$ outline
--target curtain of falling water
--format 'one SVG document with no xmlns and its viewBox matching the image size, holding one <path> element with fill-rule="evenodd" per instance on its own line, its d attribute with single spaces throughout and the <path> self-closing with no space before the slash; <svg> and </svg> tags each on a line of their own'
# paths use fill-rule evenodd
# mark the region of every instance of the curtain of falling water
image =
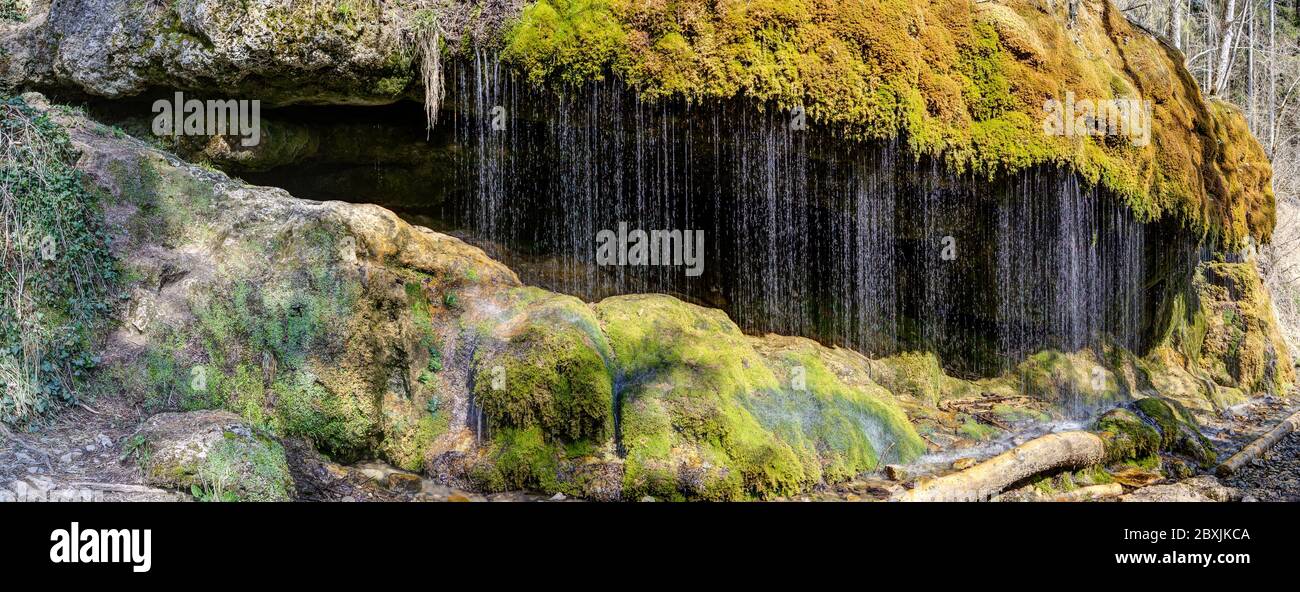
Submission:
<svg viewBox="0 0 1300 592">
<path fill-rule="evenodd" d="M 1004 371 L 1028 354 L 1046 348 L 1073 350 L 1094 345 L 1107 336 L 1133 349 L 1139 346 L 1145 311 L 1141 282 L 1145 252 L 1142 226 L 1120 205 L 1063 170 L 1045 169 L 1018 174 L 995 182 L 952 173 L 939 162 L 911 157 L 892 143 L 849 143 L 819 129 L 796 130 L 787 113 L 736 101 L 691 105 L 668 101 L 646 102 L 613 81 L 541 92 L 516 78 L 491 55 L 454 65 L 451 116 L 460 155 L 459 180 L 471 190 L 459 197 L 457 220 L 470 239 L 513 266 L 527 282 L 594 300 L 621 293 L 662 292 L 726 310 L 745 330 L 804 335 L 879 355 L 912 348 L 939 352 L 946 364 L 982 374 Z M 689 278 L 682 266 L 595 266 L 596 233 L 622 224 L 633 230 L 705 230 L 704 275 Z M 946 245 L 955 248 L 955 259 L 943 258 Z"/>
</svg>

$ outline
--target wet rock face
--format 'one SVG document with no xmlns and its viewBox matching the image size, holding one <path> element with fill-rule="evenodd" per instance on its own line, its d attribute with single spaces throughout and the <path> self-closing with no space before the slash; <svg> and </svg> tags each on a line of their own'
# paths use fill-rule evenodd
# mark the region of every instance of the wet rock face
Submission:
<svg viewBox="0 0 1300 592">
<path fill-rule="evenodd" d="M 222 411 L 195 411 L 183 413 L 162 413 L 149 418 L 130 440 L 128 453 L 139 463 L 149 484 L 175 489 L 188 490 L 200 499 L 219 501 L 286 501 L 292 498 L 293 486 L 283 448 L 277 440 L 251 427 L 235 414 Z"/>
</svg>

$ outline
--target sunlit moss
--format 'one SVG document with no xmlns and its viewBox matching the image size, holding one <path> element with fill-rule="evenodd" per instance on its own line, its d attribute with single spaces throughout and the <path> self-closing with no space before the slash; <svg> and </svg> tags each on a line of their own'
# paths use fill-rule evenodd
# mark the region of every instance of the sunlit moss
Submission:
<svg viewBox="0 0 1300 592">
<path fill-rule="evenodd" d="M 811 118 L 852 139 L 904 139 L 916 154 L 942 155 L 954 169 L 996 174 L 1047 164 L 1069 164 L 1088 181 L 1105 186 L 1123 199 L 1144 221 L 1166 215 L 1180 217 L 1232 246 L 1248 236 L 1266 240 L 1274 220 L 1267 158 L 1231 107 L 1203 99 L 1193 80 L 1160 42 L 1132 26 L 1114 11 L 1081 12 L 1075 34 L 1065 29 L 1064 4 L 1045 12 L 1041 5 L 1024 0 L 990 3 L 949 0 L 918 4 L 901 0 L 804 0 L 639 2 L 630 0 L 538 0 L 528 5 L 507 36 L 505 58 L 521 67 L 532 80 L 580 83 L 614 74 L 648 98 L 673 97 L 695 102 L 744 97 L 781 110 L 801 106 Z M 1068 92 L 1080 99 L 1139 99 L 1153 104 L 1151 141 L 1144 145 L 1087 136 L 1046 135 L 1042 126 L 1045 98 L 1063 100 Z"/>
</svg>

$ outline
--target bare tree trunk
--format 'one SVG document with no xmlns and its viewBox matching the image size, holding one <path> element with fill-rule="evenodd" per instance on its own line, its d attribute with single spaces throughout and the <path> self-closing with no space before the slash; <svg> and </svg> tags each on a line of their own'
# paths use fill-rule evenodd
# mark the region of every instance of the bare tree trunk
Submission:
<svg viewBox="0 0 1300 592">
<path fill-rule="evenodd" d="M 1257 19 L 1253 3 L 1251 3 L 1248 29 L 1249 41 L 1248 47 L 1247 94 L 1248 118 L 1249 128 L 1257 134 L 1259 129 L 1257 120 L 1256 83 L 1255 58 L 1256 30 L 1255 25 Z"/>
<path fill-rule="evenodd" d="M 1179 50 L 1183 50 L 1182 37 L 1182 23 L 1183 5 L 1181 0 L 1173 0 L 1171 6 L 1171 18 L 1170 23 L 1169 36 L 1175 48 Z"/>
<path fill-rule="evenodd" d="M 1081 468 L 1102 462 L 1106 445 L 1098 435 L 1082 431 L 1070 431 L 1045 435 L 1027 442 L 962 471 L 922 482 L 899 496 L 901 501 L 984 501 L 997 494 L 1013 483 L 1049 470 L 1064 468 Z"/>
<path fill-rule="evenodd" d="M 1267 147 L 1270 160 L 1274 158 L 1277 133 L 1276 92 L 1276 66 L 1278 59 L 1276 41 L 1276 0 L 1269 0 L 1269 30 L 1270 44 L 1268 64 L 1269 78 L 1268 112 L 1269 112 L 1268 143 Z"/>
<path fill-rule="evenodd" d="M 1212 86 L 1214 95 L 1221 95 L 1227 90 L 1228 74 L 1231 63 L 1231 58 L 1233 51 L 1234 26 L 1237 18 L 1236 9 L 1236 0 L 1228 0 L 1224 15 L 1223 36 L 1219 53 L 1219 65 Z"/>
</svg>

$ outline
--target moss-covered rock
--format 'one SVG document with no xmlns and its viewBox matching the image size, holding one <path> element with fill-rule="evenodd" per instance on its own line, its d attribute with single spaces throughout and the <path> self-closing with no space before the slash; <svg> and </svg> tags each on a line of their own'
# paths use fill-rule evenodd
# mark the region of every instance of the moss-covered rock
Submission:
<svg viewBox="0 0 1300 592">
<path fill-rule="evenodd" d="M 486 489 L 525 488 L 583 496 L 587 482 L 573 469 L 597 462 L 612 449 L 614 430 L 612 373 L 608 365 L 611 352 L 590 308 L 576 298 L 557 295 L 533 288 L 521 288 L 502 295 L 502 314 L 473 329 L 483 336 L 475 355 L 473 370 L 473 401 L 484 417 L 487 442 L 470 479 Z M 618 490 L 601 494 L 617 499 Z"/>
<path fill-rule="evenodd" d="M 928 352 L 907 352 L 885 358 L 873 363 L 875 380 L 891 392 L 898 396 L 909 396 L 926 403 L 935 404 L 947 396 L 955 395 L 953 386 L 960 383 L 946 374 L 943 370 L 936 355 Z"/>
<path fill-rule="evenodd" d="M 1123 408 L 1117 408 L 1102 415 L 1096 423 L 1095 428 L 1100 434 L 1105 445 L 1107 463 L 1115 463 L 1135 459 L 1150 457 L 1160 451 L 1162 442 L 1161 433 L 1130 410 Z"/>
<path fill-rule="evenodd" d="M 149 484 L 188 491 L 200 499 L 215 501 L 286 501 L 293 498 L 294 490 L 283 448 L 278 441 L 248 425 L 235 414 L 218 411 L 196 411 L 185 413 L 163 413 L 151 416 L 128 442 L 128 453 L 138 462 Z"/>
<path fill-rule="evenodd" d="M 434 443 L 449 433 L 454 406 L 439 407 L 443 399 L 464 399 L 464 383 L 443 380 L 441 346 L 459 330 L 453 322 L 463 301 L 477 298 L 480 291 L 519 285 L 515 274 L 461 241 L 413 227 L 380 207 L 299 201 L 278 190 L 250 187 L 213 171 L 189 165 L 129 137 L 102 133 L 93 125 L 71 113 L 60 117 L 83 154 L 80 165 L 107 194 L 106 217 L 115 236 L 111 246 L 126 274 L 121 326 L 108 337 L 104 370 L 97 375 L 98 390 L 140 399 L 151 410 L 224 408 L 238 413 L 251 424 L 282 436 L 302 437 L 339 462 L 377 457 L 409 470 L 423 469 Z"/>
<path fill-rule="evenodd" d="M 1193 459 L 1204 468 L 1212 467 L 1218 458 L 1213 446 L 1197 428 L 1190 413 L 1177 403 L 1154 397 L 1149 397 L 1135 401 L 1134 406 L 1139 413 L 1157 426 L 1160 434 L 1160 449 L 1185 455 Z"/>
<path fill-rule="evenodd" d="M 512 428 L 525 429 L 537 427 L 552 440 L 573 442 L 586 440 L 600 442 L 612 435 L 612 413 L 613 389 L 610 370 L 605 366 L 609 350 L 590 310 L 576 298 L 559 296 L 534 289 L 522 289 L 530 294 L 518 296 L 528 304 L 517 304 L 521 318 L 511 318 L 498 325 L 503 343 L 493 351 L 480 345 L 474 389 L 477 404 L 483 411 L 490 429 Z"/>
<path fill-rule="evenodd" d="M 1157 344 L 1143 360 L 1153 386 L 1164 396 L 1198 413 L 1215 412 L 1243 402 L 1253 395 L 1285 392 L 1295 381 L 1295 371 L 1272 310 L 1272 303 L 1254 262 L 1231 263 L 1222 261 L 1208 261 L 1198 265 L 1186 290 L 1173 296 L 1169 304 L 1171 322 Z"/>
<path fill-rule="evenodd" d="M 616 357 L 621 385 L 622 446 L 626 451 L 624 485 L 625 495 L 677 498 L 730 499 L 747 496 L 768 497 L 789 495 L 822 480 L 841 480 L 877 466 L 883 458 L 911 460 L 925 449 L 904 415 L 878 385 L 871 390 L 847 386 L 820 359 L 822 347 L 804 339 L 776 346 L 746 336 L 721 312 L 694 306 L 666 296 L 628 296 L 606 299 L 595 306 Z"/>
<path fill-rule="evenodd" d="M 1270 297 L 1253 263 L 1210 262 L 1200 266 L 1194 284 L 1205 326 L 1205 332 L 1199 348 L 1199 362 L 1217 383 L 1227 386 L 1235 386 L 1250 393 L 1282 393 L 1295 379 L 1293 366 L 1273 315 Z"/>
<path fill-rule="evenodd" d="M 1049 350 L 1034 354 L 1019 364 L 1013 375 L 1019 378 L 1023 392 L 1055 403 L 1063 408 L 1084 409 L 1096 409 L 1119 400 L 1126 394 L 1115 372 L 1091 350 L 1068 352 Z"/>
</svg>

